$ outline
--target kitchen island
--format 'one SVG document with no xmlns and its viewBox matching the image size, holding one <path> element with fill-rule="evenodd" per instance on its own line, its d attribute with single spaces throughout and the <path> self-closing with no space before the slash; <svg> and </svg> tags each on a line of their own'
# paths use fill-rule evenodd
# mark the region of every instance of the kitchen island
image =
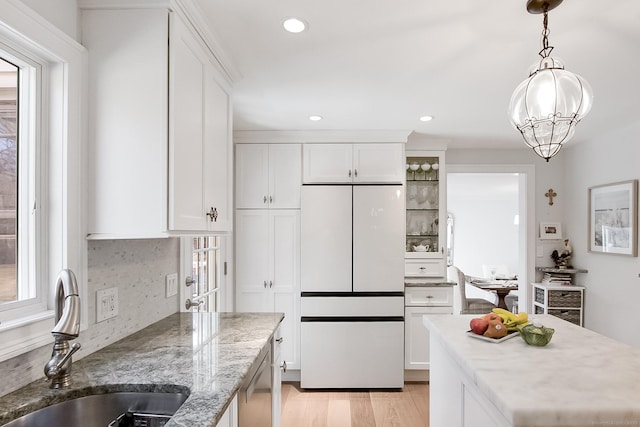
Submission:
<svg viewBox="0 0 640 427">
<path fill-rule="evenodd" d="M 14 392 L 0 398 L 0 425 L 40 408 L 78 397 L 100 393 L 124 391 L 180 392 L 188 394 L 188 398 L 165 427 L 190 426 L 215 426 L 240 387 L 261 350 L 270 344 L 271 337 L 283 318 L 282 313 L 176 313 L 90 355 L 73 363 L 71 387 L 63 390 L 50 390 L 46 379 L 34 382 Z M 82 332 L 76 341 L 82 343 Z"/>
<path fill-rule="evenodd" d="M 547 347 L 528 346 L 519 336 L 497 343 L 483 341 L 467 335 L 470 320 L 478 315 L 459 316 L 425 316 L 423 320 L 430 333 L 431 362 L 430 385 L 430 427 L 543 427 L 640 426 L 640 350 L 549 315 L 535 315 L 535 319 L 556 331 Z"/>
</svg>

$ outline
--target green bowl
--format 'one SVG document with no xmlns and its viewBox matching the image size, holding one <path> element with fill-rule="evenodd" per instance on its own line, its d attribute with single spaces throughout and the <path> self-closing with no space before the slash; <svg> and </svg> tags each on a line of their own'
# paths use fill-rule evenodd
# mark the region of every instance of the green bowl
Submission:
<svg viewBox="0 0 640 427">
<path fill-rule="evenodd" d="M 554 329 L 542 326 L 538 326 L 531 324 L 529 324 L 520 329 L 520 334 L 525 342 L 530 345 L 539 346 L 546 346 L 550 341 L 554 333 Z"/>
</svg>

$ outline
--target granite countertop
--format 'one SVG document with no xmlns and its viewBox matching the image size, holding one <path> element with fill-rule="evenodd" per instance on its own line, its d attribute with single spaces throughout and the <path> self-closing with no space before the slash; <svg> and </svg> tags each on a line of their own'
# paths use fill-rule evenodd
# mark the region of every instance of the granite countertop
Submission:
<svg viewBox="0 0 640 427">
<path fill-rule="evenodd" d="M 263 347 L 268 344 L 273 333 L 283 318 L 282 313 L 177 313 L 73 363 L 71 388 L 61 390 L 51 390 L 46 379 L 34 382 L 14 392 L 0 398 L 0 425 L 40 408 L 63 401 L 90 394 L 123 391 L 187 392 L 189 397 L 165 427 L 190 426 L 215 426 L 241 385 L 251 366 Z M 82 333 L 77 341 L 82 342 Z"/>
<path fill-rule="evenodd" d="M 555 332 L 551 342 L 545 347 L 529 346 L 519 337 L 496 343 L 489 343 L 466 336 L 470 320 L 478 315 L 458 316 L 424 316 L 424 322 L 430 332 L 443 341 L 445 349 L 465 374 L 495 406 L 513 426 L 534 427 L 545 426 L 640 425 L 640 350 L 549 315 L 532 315 L 546 326 L 554 328 Z"/>
<path fill-rule="evenodd" d="M 446 279 L 441 279 L 437 280 L 424 278 L 410 278 L 406 277 L 404 281 L 405 287 L 435 287 L 439 286 L 444 287 L 451 287 L 457 284 Z"/>
</svg>

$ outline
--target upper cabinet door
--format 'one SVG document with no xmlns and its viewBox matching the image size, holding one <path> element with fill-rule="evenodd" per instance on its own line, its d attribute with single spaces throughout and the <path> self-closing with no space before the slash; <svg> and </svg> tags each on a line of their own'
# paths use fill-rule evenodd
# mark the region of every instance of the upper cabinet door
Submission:
<svg viewBox="0 0 640 427">
<path fill-rule="evenodd" d="M 279 209 L 300 207 L 300 197 L 302 173 L 301 168 L 301 144 L 269 144 L 269 207 Z"/>
<path fill-rule="evenodd" d="M 233 186 L 231 164 L 232 166 L 232 145 L 230 132 L 231 126 L 231 108 L 229 94 L 216 82 L 213 71 L 205 74 L 205 100 L 204 111 L 205 153 L 204 175 L 205 191 L 204 196 L 205 202 L 204 206 L 207 213 L 211 213 L 212 207 L 217 216 L 213 218 L 209 214 L 207 218 L 208 230 L 213 231 L 232 231 L 232 190 Z"/>
<path fill-rule="evenodd" d="M 176 16 L 171 14 L 171 44 L 169 96 L 171 101 L 169 107 L 170 124 L 169 151 L 169 230 L 203 230 L 207 228 L 203 196 L 204 190 L 203 172 L 205 160 L 203 156 L 205 144 L 204 135 L 204 80 L 207 58 L 195 38 Z"/>
<path fill-rule="evenodd" d="M 295 209 L 300 207 L 301 167 L 301 144 L 236 144 L 236 207 L 240 209 L 280 209 L 291 208 Z"/>
<path fill-rule="evenodd" d="M 353 183 L 402 183 L 404 179 L 404 168 L 403 145 L 398 143 L 391 143 L 387 144 L 353 144 Z"/>
<path fill-rule="evenodd" d="M 304 144 L 303 149 L 303 180 L 304 184 L 327 183 L 388 183 L 401 184 L 404 180 L 404 168 L 403 145 L 399 143 L 369 143 L 365 144 Z"/>
<path fill-rule="evenodd" d="M 352 144 L 304 144 L 303 149 L 303 183 L 351 183 L 353 174 L 352 157 Z"/>
<path fill-rule="evenodd" d="M 236 208 L 268 208 L 269 176 L 269 149 L 267 144 L 236 144 Z"/>
</svg>

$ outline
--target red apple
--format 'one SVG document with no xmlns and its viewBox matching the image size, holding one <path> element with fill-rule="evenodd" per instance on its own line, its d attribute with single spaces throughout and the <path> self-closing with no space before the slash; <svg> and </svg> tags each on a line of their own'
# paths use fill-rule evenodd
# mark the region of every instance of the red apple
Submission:
<svg viewBox="0 0 640 427">
<path fill-rule="evenodd" d="M 470 321 L 470 327 L 473 332 L 479 335 L 483 335 L 487 329 L 489 325 L 489 321 L 487 319 L 481 318 L 475 318 Z"/>
</svg>

